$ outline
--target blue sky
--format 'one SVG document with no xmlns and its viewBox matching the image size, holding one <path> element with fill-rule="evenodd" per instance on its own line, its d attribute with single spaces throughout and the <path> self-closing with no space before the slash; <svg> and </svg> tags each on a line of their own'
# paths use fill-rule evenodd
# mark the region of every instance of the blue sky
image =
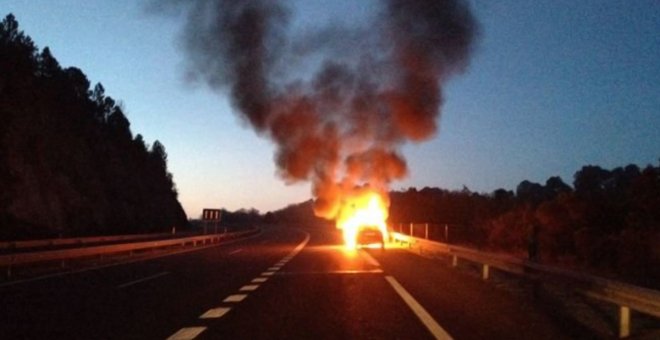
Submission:
<svg viewBox="0 0 660 340">
<path fill-rule="evenodd" d="M 433 140 L 403 147 L 411 170 L 409 179 L 392 184 L 393 189 L 430 186 L 459 190 L 464 185 L 475 191 L 490 192 L 498 188 L 514 189 L 521 180 L 544 182 L 548 177 L 558 175 L 571 184 L 574 172 L 584 165 L 593 164 L 608 168 L 635 163 L 642 165 L 657 164 L 660 154 L 660 4 L 655 0 L 611 1 L 475 1 L 470 2 L 483 31 L 467 72 L 450 80 L 447 86 L 439 133 Z M 181 202 L 190 217 L 198 217 L 203 207 L 256 208 L 263 212 L 311 198 L 309 186 L 305 184 L 286 185 L 275 176 L 272 144 L 259 137 L 231 111 L 227 98 L 204 87 L 184 81 L 184 55 L 178 48 L 178 36 L 182 23 L 176 16 L 161 16 L 145 13 L 143 2 L 128 0 L 102 1 L 66 0 L 1 0 L 0 15 L 14 13 L 21 27 L 41 47 L 48 46 L 63 66 L 77 66 L 85 72 L 92 83 L 101 82 L 110 96 L 123 102 L 134 134 L 140 133 L 150 143 L 157 139 L 165 145 Z M 302 29 L 318 22 L 335 21 L 358 21 L 373 10 L 372 2 L 295 0 L 295 27 Z"/>
</svg>

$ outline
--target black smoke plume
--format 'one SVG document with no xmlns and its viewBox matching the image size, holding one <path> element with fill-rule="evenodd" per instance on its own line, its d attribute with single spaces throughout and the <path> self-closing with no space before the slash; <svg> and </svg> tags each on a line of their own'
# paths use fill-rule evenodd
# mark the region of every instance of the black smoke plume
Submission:
<svg viewBox="0 0 660 340">
<path fill-rule="evenodd" d="M 230 95 L 233 107 L 259 134 L 272 140 L 277 148 L 275 159 L 279 175 L 288 182 L 311 181 L 317 215 L 329 218 L 335 217 L 343 199 L 354 187 L 366 185 L 384 193 L 390 183 L 407 175 L 406 161 L 399 151 L 402 144 L 427 140 L 436 134 L 442 100 L 442 83 L 466 67 L 477 31 L 477 25 L 466 2 L 458 0 L 389 0 L 377 2 L 379 9 L 368 28 L 325 27 L 304 35 L 289 31 L 289 21 L 294 13 L 281 2 L 272 0 L 203 0 L 169 2 L 173 8 L 186 10 L 187 20 L 182 34 L 190 76 Z"/>
</svg>

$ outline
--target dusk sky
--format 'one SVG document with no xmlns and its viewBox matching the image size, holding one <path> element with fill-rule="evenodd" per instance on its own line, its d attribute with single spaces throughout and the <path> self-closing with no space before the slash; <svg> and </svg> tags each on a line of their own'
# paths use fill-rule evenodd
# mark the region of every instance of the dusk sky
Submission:
<svg viewBox="0 0 660 340">
<path fill-rule="evenodd" d="M 635 163 L 641 166 L 660 162 L 660 2 L 655 0 L 607 1 L 603 0 L 575 1 L 475 1 L 470 2 L 481 29 L 468 69 L 446 82 L 439 133 L 431 140 L 402 148 L 411 172 L 407 180 L 393 183 L 392 189 L 434 187 L 490 192 L 498 188 L 513 189 L 524 179 L 544 183 L 549 176 L 560 176 L 571 185 L 574 172 L 589 164 L 610 168 Z M 146 9 L 146 2 L 130 0 L 100 1 L 78 0 L 0 0 L 1 16 L 13 12 L 22 28 L 40 48 L 48 46 L 61 65 L 79 67 L 93 83 L 102 82 L 107 94 L 123 103 L 134 134 L 142 134 L 149 144 L 159 139 L 167 149 L 169 170 L 173 173 L 181 202 L 190 218 L 199 217 L 202 208 L 255 208 L 264 212 L 312 198 L 309 183 L 287 185 L 276 176 L 272 143 L 260 137 L 234 113 L 227 96 L 185 79 L 185 55 L 181 49 L 182 16 L 157 14 Z M 348 24 L 359 22 L 375 12 L 375 1 L 343 1 L 292 0 L 293 27 L 298 31 L 333 22 Z"/>
</svg>

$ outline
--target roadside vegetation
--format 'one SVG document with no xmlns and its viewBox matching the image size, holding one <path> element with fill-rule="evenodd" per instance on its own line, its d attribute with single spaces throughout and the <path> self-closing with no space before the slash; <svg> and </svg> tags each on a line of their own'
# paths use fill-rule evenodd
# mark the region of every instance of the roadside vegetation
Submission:
<svg viewBox="0 0 660 340">
<path fill-rule="evenodd" d="M 531 241 L 536 243 L 540 262 L 578 269 L 587 269 L 597 274 L 621 279 L 649 287 L 660 288 L 660 162 L 658 166 L 648 165 L 643 168 L 633 164 L 609 170 L 593 165 L 585 166 L 575 173 L 572 187 L 559 177 L 551 177 L 543 184 L 523 180 L 515 190 L 498 189 L 491 193 L 473 192 L 466 187 L 462 190 L 454 191 L 437 188 L 410 189 L 390 192 L 390 203 L 389 226 L 397 231 L 400 223 L 406 233 L 408 224 L 429 224 L 429 238 L 444 242 L 446 225 L 450 243 L 460 244 L 489 251 L 502 252 L 527 257 Z M 312 202 L 308 201 L 266 214 L 263 219 L 269 223 L 298 224 L 325 226 L 329 223 L 313 216 Z"/>
<path fill-rule="evenodd" d="M 47 47 L 39 50 L 30 37 L 20 30 L 17 20 L 10 13 L 0 24 L 0 239 L 16 239 L 152 232 L 169 230 L 174 226 L 185 227 L 187 223 L 185 214 L 177 199 L 177 193 L 171 174 L 167 169 L 167 155 L 164 146 L 157 140 L 150 147 L 139 134 L 134 136 L 122 105 L 106 94 L 103 86 L 99 83 L 92 87 L 85 74 L 77 67 L 62 67 Z"/>
</svg>

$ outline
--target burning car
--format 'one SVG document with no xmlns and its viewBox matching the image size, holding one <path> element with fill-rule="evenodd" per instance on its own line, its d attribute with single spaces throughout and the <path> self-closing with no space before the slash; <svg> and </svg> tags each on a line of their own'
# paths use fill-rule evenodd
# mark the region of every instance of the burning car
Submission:
<svg viewBox="0 0 660 340">
<path fill-rule="evenodd" d="M 375 244 L 379 245 L 384 249 L 388 234 L 386 225 L 387 213 L 387 204 L 383 195 L 374 191 L 366 190 L 347 199 L 343 208 L 337 221 L 337 227 L 342 230 L 346 248 L 351 249 L 355 249 L 359 246 L 363 247 Z"/>
<path fill-rule="evenodd" d="M 385 238 L 381 230 L 376 226 L 364 226 L 358 231 L 355 243 L 357 247 L 370 247 L 375 245 L 383 249 L 385 248 Z"/>
</svg>

